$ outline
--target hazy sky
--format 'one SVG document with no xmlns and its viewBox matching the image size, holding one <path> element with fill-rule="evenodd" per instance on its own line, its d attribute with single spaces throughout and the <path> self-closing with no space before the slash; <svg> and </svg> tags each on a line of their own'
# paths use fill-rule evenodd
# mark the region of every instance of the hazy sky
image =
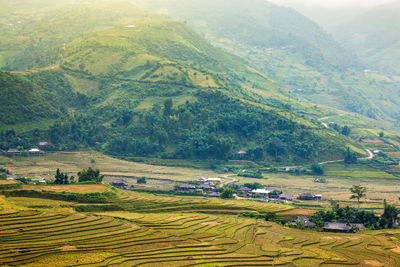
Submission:
<svg viewBox="0 0 400 267">
<path fill-rule="evenodd" d="M 288 5 L 293 4 L 316 5 L 333 8 L 354 7 L 371 7 L 384 4 L 399 1 L 397 0 L 268 0 L 275 3 Z"/>
</svg>

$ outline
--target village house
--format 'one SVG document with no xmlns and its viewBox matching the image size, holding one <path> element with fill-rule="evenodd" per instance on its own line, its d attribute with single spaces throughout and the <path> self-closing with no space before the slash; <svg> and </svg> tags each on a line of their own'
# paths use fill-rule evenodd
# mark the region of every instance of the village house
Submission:
<svg viewBox="0 0 400 267">
<path fill-rule="evenodd" d="M 18 177 L 14 175 L 11 175 L 7 177 L 6 180 L 17 180 Z"/>
<path fill-rule="evenodd" d="M 250 197 L 252 192 L 252 189 L 244 186 L 242 187 L 241 187 L 238 189 L 238 193 L 241 193 L 242 196 Z"/>
<path fill-rule="evenodd" d="M 205 183 L 200 185 L 199 184 L 199 188 L 203 189 L 205 191 L 210 191 L 215 189 L 215 185 L 211 183 Z"/>
<path fill-rule="evenodd" d="M 111 184 L 112 186 L 122 189 L 126 189 L 128 187 L 128 183 L 124 180 L 113 180 Z"/>
<path fill-rule="evenodd" d="M 208 177 L 207 182 L 216 184 L 217 183 L 221 183 L 221 179 L 219 178 L 209 178 Z"/>
<path fill-rule="evenodd" d="M 183 191 L 188 192 L 192 192 L 196 190 L 196 187 L 192 185 L 188 184 L 180 184 L 179 187 L 180 190 Z"/>
<path fill-rule="evenodd" d="M 304 216 L 299 216 L 293 220 L 292 225 L 292 226 L 297 227 L 303 226 L 304 227 L 308 228 L 312 228 L 317 225 L 316 224 L 310 221 L 308 217 Z M 298 225 L 299 224 L 301 225 Z"/>
<path fill-rule="evenodd" d="M 328 232 L 343 233 L 347 233 L 351 232 L 352 229 L 356 228 L 362 231 L 363 231 L 366 229 L 364 225 L 362 224 L 358 224 L 350 223 L 352 224 L 339 223 L 329 222 L 323 227 L 323 231 Z"/>
<path fill-rule="evenodd" d="M 254 198 L 257 194 L 258 195 L 265 197 L 268 197 L 270 192 L 271 192 L 271 190 L 263 189 L 254 189 L 256 190 L 252 190 L 252 194 Z"/>
<path fill-rule="evenodd" d="M 299 198 L 301 200 L 314 200 L 314 195 L 310 193 L 304 193 L 300 195 Z"/>
<path fill-rule="evenodd" d="M 41 184 L 46 184 L 47 183 L 46 180 L 45 180 L 42 178 L 38 179 L 33 179 L 30 181 L 36 183 Z"/>
<path fill-rule="evenodd" d="M 279 197 L 279 199 L 287 201 L 292 201 L 296 199 L 296 197 L 292 195 L 286 194 L 281 194 Z"/>
<path fill-rule="evenodd" d="M 216 192 L 212 192 L 207 195 L 210 197 L 214 197 L 219 198 L 221 194 L 222 193 Z"/>
<path fill-rule="evenodd" d="M 322 199 L 322 195 L 320 194 L 316 194 L 318 195 L 314 195 L 314 200 L 321 201 Z"/>
<path fill-rule="evenodd" d="M 194 191 L 198 194 L 202 194 L 200 195 L 204 194 L 204 190 L 202 189 L 197 189 Z"/>
<path fill-rule="evenodd" d="M 45 154 L 44 151 L 40 150 L 37 148 L 31 148 L 33 149 L 29 150 L 29 154 L 32 156 L 43 156 Z"/>
<path fill-rule="evenodd" d="M 203 183 L 207 182 L 207 178 L 202 177 L 197 180 L 199 183 Z"/>
<path fill-rule="evenodd" d="M 46 150 L 53 149 L 55 146 L 52 144 L 48 142 L 39 142 L 38 145 L 39 149 Z"/>
<path fill-rule="evenodd" d="M 6 152 L 13 155 L 14 156 L 17 154 L 21 153 L 20 152 L 18 149 L 14 148 L 11 148 Z"/>
<path fill-rule="evenodd" d="M 221 183 L 221 179 L 219 178 L 206 178 L 202 177 L 198 179 L 198 182 L 203 183 Z"/>
</svg>

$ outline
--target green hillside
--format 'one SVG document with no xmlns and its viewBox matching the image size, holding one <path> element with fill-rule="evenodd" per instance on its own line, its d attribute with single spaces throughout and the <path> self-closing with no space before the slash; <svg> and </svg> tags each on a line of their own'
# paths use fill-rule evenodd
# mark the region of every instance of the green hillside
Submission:
<svg viewBox="0 0 400 267">
<path fill-rule="evenodd" d="M 21 75 L 16 75 L 5 72 L 0 72 L 0 103 L 1 101 L 0 110 L 0 124 L 4 125 L 7 124 L 15 124 L 23 122 L 27 122 L 36 120 L 54 118 L 58 117 L 60 114 L 48 101 L 45 97 L 45 93 L 44 90 Z"/>
<path fill-rule="evenodd" d="M 398 82 L 390 76 L 379 74 L 364 73 L 365 66 L 355 56 L 344 49 L 327 33 L 318 25 L 292 9 L 282 7 L 259 0 L 243 1 L 157 0 L 146 1 L 138 0 L 131 0 L 140 6 L 152 11 L 167 14 L 186 23 L 201 33 L 214 44 L 234 53 L 244 58 L 258 69 L 283 85 L 295 96 L 307 101 L 361 114 L 378 119 L 389 119 L 396 116 L 399 111 L 399 99 L 391 93 L 398 87 Z"/>
<path fill-rule="evenodd" d="M 326 129 L 312 117 L 322 115 L 320 108 L 297 101 L 276 83 L 240 58 L 211 45 L 187 26 L 161 15 L 152 15 L 139 11 L 131 5 L 114 1 L 90 1 L 85 4 L 71 5 L 46 12 L 31 20 L 35 22 L 0 38 L 3 43 L 12 42 L 21 35 L 36 42 L 13 47 L 13 52 L 3 50 L 6 57 L 5 69 L 25 70 L 24 76 L 44 91 L 36 91 L 43 101 L 59 112 L 58 120 L 50 127 L 37 130 L 14 133 L 17 139 L 2 133 L 2 148 L 18 146 L 22 141 L 29 146 L 41 140 L 48 140 L 61 149 L 74 149 L 88 146 L 116 155 L 163 157 L 163 158 L 224 159 L 232 158 L 239 149 L 249 151 L 247 159 L 298 162 L 313 159 L 333 159 L 342 157 L 345 147 L 350 144 L 357 146 L 351 139 Z"/>
</svg>

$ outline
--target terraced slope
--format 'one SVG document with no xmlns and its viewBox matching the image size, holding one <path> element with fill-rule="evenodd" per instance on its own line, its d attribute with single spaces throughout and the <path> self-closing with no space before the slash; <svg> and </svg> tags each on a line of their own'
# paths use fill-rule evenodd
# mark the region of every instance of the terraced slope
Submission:
<svg viewBox="0 0 400 267">
<path fill-rule="evenodd" d="M 398 251 L 400 231 L 373 232 L 353 235 L 329 234 L 285 228 L 265 221 L 229 216 L 189 213 L 127 213 L 115 212 L 96 215 L 39 213 L 32 211 L 0 215 L 0 264 L 14 266 L 139 266 L 203 266 L 207 264 L 222 266 L 272 266 L 276 265 L 289 266 L 344 266 L 398 266 L 400 259 Z"/>
</svg>

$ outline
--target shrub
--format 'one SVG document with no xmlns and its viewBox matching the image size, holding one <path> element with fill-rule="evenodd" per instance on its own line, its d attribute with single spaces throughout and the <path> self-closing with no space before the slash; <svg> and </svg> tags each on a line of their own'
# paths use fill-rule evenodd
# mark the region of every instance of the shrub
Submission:
<svg viewBox="0 0 400 267">
<path fill-rule="evenodd" d="M 321 165 L 317 163 L 314 163 L 312 166 L 312 172 L 317 175 L 323 175 L 324 173 L 324 167 Z"/>
<path fill-rule="evenodd" d="M 222 192 L 221 197 L 221 198 L 226 199 L 232 199 L 234 196 L 235 191 L 231 188 L 227 188 Z"/>
<path fill-rule="evenodd" d="M 142 177 L 137 179 L 137 184 L 146 184 L 147 182 L 147 181 L 146 177 Z"/>
</svg>

